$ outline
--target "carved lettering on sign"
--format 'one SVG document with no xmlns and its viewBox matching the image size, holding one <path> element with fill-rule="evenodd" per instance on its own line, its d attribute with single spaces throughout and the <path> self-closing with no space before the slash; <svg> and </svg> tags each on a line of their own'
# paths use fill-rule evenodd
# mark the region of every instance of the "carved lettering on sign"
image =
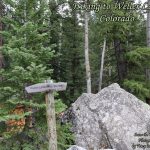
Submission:
<svg viewBox="0 0 150 150">
<path fill-rule="evenodd" d="M 41 83 L 30 86 L 25 88 L 28 93 L 35 93 L 39 92 L 54 91 L 62 91 L 66 90 L 67 83 L 61 82 L 59 83 Z"/>
</svg>

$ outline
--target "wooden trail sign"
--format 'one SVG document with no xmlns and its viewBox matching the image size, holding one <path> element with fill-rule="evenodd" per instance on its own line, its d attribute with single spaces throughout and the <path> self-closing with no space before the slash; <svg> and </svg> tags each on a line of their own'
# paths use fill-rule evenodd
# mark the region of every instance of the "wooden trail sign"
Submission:
<svg viewBox="0 0 150 150">
<path fill-rule="evenodd" d="M 41 83 L 26 87 L 25 90 L 26 88 L 27 93 L 35 93 L 39 92 L 54 91 L 62 91 L 66 90 L 67 84 L 68 83 L 60 82 L 58 83 Z"/>
<path fill-rule="evenodd" d="M 66 90 L 67 84 L 68 83 L 61 82 L 57 83 L 53 83 L 50 81 L 46 81 L 46 83 L 41 83 L 30 86 L 25 88 L 25 90 L 26 90 L 28 94 L 29 93 L 46 92 L 45 98 L 46 102 L 47 121 L 48 127 L 48 132 L 49 146 L 48 150 L 57 150 L 57 141 L 56 124 L 55 109 L 54 100 L 54 96 L 53 91 L 61 91 Z"/>
</svg>

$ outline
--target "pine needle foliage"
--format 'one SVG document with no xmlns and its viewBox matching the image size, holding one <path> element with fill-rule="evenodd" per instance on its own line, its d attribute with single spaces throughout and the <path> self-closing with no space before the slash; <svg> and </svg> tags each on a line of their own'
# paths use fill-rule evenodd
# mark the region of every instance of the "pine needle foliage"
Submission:
<svg viewBox="0 0 150 150">
<path fill-rule="evenodd" d="M 43 82 L 47 79 L 51 79 L 52 77 L 53 70 L 50 62 L 55 58 L 56 54 L 54 50 L 55 44 L 51 44 L 51 26 L 50 19 L 51 13 L 49 7 L 46 0 L 20 0 L 16 1 L 12 0 L 8 0 L 4 2 L 6 10 L 7 10 L 5 16 L 1 19 L 5 27 L 0 33 L 4 40 L 4 45 L 0 49 L 5 59 L 5 67 L 0 70 L 0 78 L 1 76 L 0 85 L 0 134 L 2 141 L 0 138 L 0 149 L 3 150 L 3 149 L 8 150 L 12 149 L 18 150 L 22 149 L 27 150 L 38 150 L 36 149 L 46 150 L 47 148 L 48 141 L 46 133 L 47 133 L 46 111 L 45 106 L 45 101 L 44 94 L 27 94 L 24 87 L 34 84 Z M 10 120 L 19 120 L 27 117 L 31 115 L 31 114 L 35 116 L 35 126 L 30 130 L 25 123 L 25 127 L 21 131 L 12 133 L 6 132 L 7 127 L 5 123 Z M 25 111 L 21 114 L 12 114 L 11 111 L 15 109 L 18 105 L 22 105 L 26 108 L 31 107 L 37 111 L 34 113 L 29 111 Z M 56 100 L 56 114 L 58 114 L 62 111 L 64 111 L 66 107 L 61 100 Z M 66 128 L 69 133 L 69 127 L 65 126 L 62 127 L 58 124 L 59 128 L 58 129 L 61 134 L 57 137 L 62 136 L 66 130 L 63 130 Z M 64 135 L 63 137 L 64 141 L 60 139 L 59 143 L 66 146 L 66 143 L 61 143 L 66 141 Z M 65 136 L 69 137 L 65 132 Z"/>
<path fill-rule="evenodd" d="M 146 77 L 145 72 L 146 69 L 149 68 L 150 64 L 150 61 L 146 61 L 149 60 L 150 60 L 150 48 L 144 47 L 138 47 L 133 50 L 128 52 L 127 51 L 126 57 L 128 61 L 128 77 L 124 82 L 124 84 L 125 88 L 126 88 L 134 94 L 143 100 L 145 100 L 146 97 L 150 97 L 150 82 L 148 78 Z"/>
</svg>

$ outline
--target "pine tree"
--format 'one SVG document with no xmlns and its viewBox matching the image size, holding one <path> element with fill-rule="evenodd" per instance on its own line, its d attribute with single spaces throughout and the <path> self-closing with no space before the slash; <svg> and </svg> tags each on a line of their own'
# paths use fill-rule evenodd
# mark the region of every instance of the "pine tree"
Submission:
<svg viewBox="0 0 150 150">
<path fill-rule="evenodd" d="M 94 84 L 92 85 L 93 89 L 97 89 L 98 83 L 98 72 L 100 64 L 100 60 L 99 50 L 102 46 L 103 40 L 103 36 L 107 36 L 107 47 L 105 63 L 104 72 L 104 77 L 103 88 L 109 84 L 114 82 L 118 82 L 125 88 L 136 95 L 143 99 L 148 93 L 148 81 L 143 78 L 144 74 L 144 67 L 146 67 L 146 64 L 149 65 L 148 61 L 149 59 L 149 53 L 148 49 L 145 49 L 146 42 L 145 21 L 142 13 L 135 10 L 130 12 L 135 18 L 135 21 L 126 22 L 122 22 L 100 21 L 99 19 L 102 15 L 111 16 L 112 13 L 117 16 L 121 16 L 128 15 L 129 12 L 124 11 L 126 10 L 105 9 L 107 10 L 101 10 L 97 13 L 93 13 L 90 24 L 91 31 L 90 36 L 91 53 L 92 63 L 92 75 Z M 114 3 L 114 1 L 105 1 L 108 5 Z M 138 65 L 143 66 L 137 72 Z M 141 61 L 140 57 L 143 58 L 145 55 L 145 61 Z M 139 56 L 137 60 L 135 62 L 135 58 Z M 140 76 L 137 78 L 137 74 Z M 138 50 L 141 49 L 141 52 Z M 96 92 L 98 91 L 94 90 Z"/>
<path fill-rule="evenodd" d="M 1 76 L 4 78 L 1 82 L 1 90 L 3 91 L 1 95 L 1 100 L 5 101 L 9 99 L 13 99 L 20 100 L 27 98 L 24 91 L 25 86 L 30 84 L 37 83 L 42 81 L 46 78 L 50 77 L 51 70 L 48 61 L 53 57 L 54 53 L 48 43 L 50 39 L 50 35 L 48 33 L 49 27 L 47 19 L 49 14 L 45 12 L 46 3 L 42 2 L 39 8 L 38 7 L 40 1 L 20 1 L 17 3 L 13 1 L 11 6 L 12 8 L 10 13 L 3 18 L 3 22 L 7 27 L 8 31 L 6 30 L 2 32 L 3 37 L 5 38 L 5 42 L 1 50 L 3 54 L 7 60 L 7 66 L 1 70 Z M 16 8 L 16 11 L 12 10 Z"/>
<path fill-rule="evenodd" d="M 62 31 L 61 47 L 59 60 L 60 62 L 59 66 L 60 76 L 60 80 L 62 81 L 66 81 L 68 84 L 67 90 L 62 96 L 64 100 L 64 102 L 68 105 L 75 101 L 82 92 L 86 92 L 86 81 L 85 76 L 86 76 L 85 72 L 84 59 L 84 38 L 83 40 L 84 34 L 84 30 L 82 25 L 83 23 L 79 20 L 78 15 L 81 15 L 81 11 L 73 10 L 73 5 L 75 1 L 73 0 L 74 1 L 69 1 L 67 4 L 69 8 L 69 10 L 64 10 L 63 13 L 61 21 L 62 21 Z"/>
<path fill-rule="evenodd" d="M 4 56 L 6 60 L 6 66 L 0 71 L 0 75 L 3 79 L 0 84 L 0 90 L 2 91 L 0 94 L 0 104 L 1 108 L 0 113 L 0 122 L 4 121 L 7 125 L 7 132 L 0 133 L 0 135 L 6 138 L 0 144 L 0 149 L 10 150 L 10 148 L 17 149 L 26 149 L 24 148 L 33 149 L 47 149 L 47 141 L 48 141 L 46 136 L 47 128 L 45 112 L 44 94 L 28 95 L 25 91 L 25 86 L 41 82 L 48 78 L 52 78 L 53 69 L 51 63 L 55 56 L 57 52 L 53 51 L 55 50 L 57 45 L 52 40 L 51 32 L 53 28 L 51 22 L 51 13 L 49 8 L 52 4 L 47 5 L 47 1 L 43 0 L 20 0 L 16 2 L 11 0 L 4 3 L 9 10 L 2 20 L 5 25 L 5 30 L 0 33 L 4 39 L 4 44 L 1 51 Z M 58 134 L 59 142 L 58 144 L 61 149 L 65 149 L 68 147 L 67 143 L 68 141 L 70 145 L 73 142 L 72 135 L 69 130 L 70 126 L 60 126 L 60 123 L 58 121 Z M 60 100 L 56 100 L 56 111 L 57 115 L 62 111 L 66 110 L 66 106 Z M 28 125 L 24 124 L 25 120 L 24 116 L 26 116 L 35 123 L 34 128 L 29 129 Z M 23 122 L 23 128 L 18 129 L 18 125 L 14 127 L 14 120 L 16 124 Z M 67 133 L 63 136 L 63 140 L 61 138 L 65 131 Z M 21 113 L 17 113 L 18 109 L 22 111 Z M 9 124 L 13 122 L 13 127 Z M 8 125 L 10 126 L 11 130 L 8 129 Z M 35 117 L 36 121 L 33 121 Z M 8 137 L 12 136 L 12 138 Z"/>
<path fill-rule="evenodd" d="M 150 90 L 149 92 L 150 87 L 150 83 L 148 79 L 145 78 L 145 74 L 144 70 L 149 66 L 150 66 L 150 62 L 148 61 L 150 58 L 150 49 L 145 47 L 138 47 L 133 50 L 127 53 L 126 55 L 128 62 L 128 76 L 126 80 L 124 80 L 124 84 L 125 88 L 126 88 L 131 92 L 137 96 L 144 101 L 145 101 L 145 98 L 150 96 Z"/>
<path fill-rule="evenodd" d="M 50 37 L 49 31 L 50 27 L 49 26 L 49 22 L 48 17 L 49 19 L 50 14 L 47 10 L 47 6 L 46 1 L 37 0 L 31 1 L 32 0 L 20 1 L 22 0 L 16 2 L 10 1 L 5 2 L 5 6 L 9 8 L 9 12 L 2 18 L 2 21 L 5 26 L 5 30 L 1 32 L 4 40 L 4 44 L 1 49 L 1 51 L 6 60 L 6 64 L 4 68 L 0 70 L 0 75 L 2 78 L 0 85 L 0 91 L 1 89 L 0 98 L 0 105 L 2 106 L 0 112 L 0 122 L 4 120 L 7 124 L 9 120 L 20 120 L 26 116 L 30 115 L 32 112 L 23 112 L 20 114 L 13 113 L 15 109 L 22 106 L 26 108 L 30 107 L 39 108 L 45 108 L 44 99 L 43 95 L 34 96 L 28 95 L 25 91 L 25 86 L 36 83 L 42 82 L 46 79 L 51 77 L 52 70 L 49 62 L 54 56 L 54 52 L 52 49 L 53 45 L 49 45 Z M 19 130 L 15 131 L 16 126 L 15 125 L 13 132 L 9 134 L 16 134 Z"/>
</svg>

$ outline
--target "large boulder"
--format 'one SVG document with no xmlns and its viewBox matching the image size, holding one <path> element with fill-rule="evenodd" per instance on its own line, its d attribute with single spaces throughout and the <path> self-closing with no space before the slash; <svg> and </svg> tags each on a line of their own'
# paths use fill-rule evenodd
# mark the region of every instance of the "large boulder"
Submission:
<svg viewBox="0 0 150 150">
<path fill-rule="evenodd" d="M 76 145 L 71 146 L 69 149 L 66 150 L 87 150 L 83 148 Z M 100 149 L 103 150 L 115 150 L 113 149 Z"/>
<path fill-rule="evenodd" d="M 97 150 L 105 148 L 106 149 L 127 150 L 132 150 L 134 149 L 139 150 L 143 150 L 145 147 L 145 150 L 150 150 L 150 107 L 146 104 L 137 98 L 133 95 L 127 92 L 115 83 L 103 89 L 97 94 L 82 94 L 67 112 L 66 118 L 70 119 L 73 125 L 73 131 L 75 134 L 75 143 L 80 146 L 88 150 Z"/>
</svg>

